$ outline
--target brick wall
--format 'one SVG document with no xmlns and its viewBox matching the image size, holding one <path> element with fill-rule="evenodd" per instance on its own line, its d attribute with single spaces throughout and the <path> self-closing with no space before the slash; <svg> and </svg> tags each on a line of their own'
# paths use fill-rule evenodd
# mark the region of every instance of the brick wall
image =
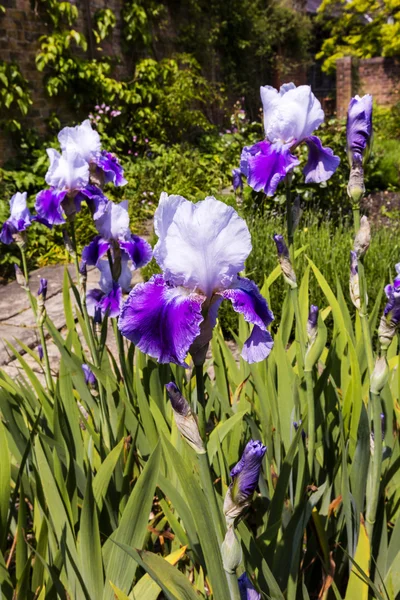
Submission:
<svg viewBox="0 0 400 600">
<path fill-rule="evenodd" d="M 368 59 L 357 60 L 350 57 L 345 57 L 337 61 L 337 85 L 336 90 L 337 113 L 339 118 L 345 117 L 350 99 L 356 94 L 362 95 L 368 93 L 372 94 L 375 102 L 379 105 L 386 107 L 391 107 L 400 101 L 400 60 L 396 58 L 387 58 L 379 57 Z"/>
<path fill-rule="evenodd" d="M 6 9 L 5 15 L 0 15 L 0 60 L 17 63 L 23 75 L 30 83 L 33 104 L 27 117 L 23 122 L 27 127 L 34 128 L 41 134 L 46 133 L 46 120 L 54 111 L 64 124 L 76 120 L 76 115 L 72 114 L 66 102 L 62 102 L 59 98 L 49 98 L 45 91 L 43 83 L 43 74 L 36 69 L 35 58 L 40 45 L 38 40 L 41 36 L 49 33 L 49 28 L 33 6 L 30 0 L 1 0 Z M 88 6 L 91 19 L 97 9 L 107 7 L 113 10 L 117 19 L 117 24 L 111 36 L 103 45 L 103 54 L 107 56 L 121 56 L 121 63 L 115 68 L 115 77 L 123 77 L 129 75 L 133 62 L 121 54 L 121 13 L 123 0 L 75 0 L 79 13 L 78 22 L 74 27 L 88 38 L 89 31 L 88 18 Z M 10 136 L 0 131 L 0 165 L 15 154 Z M 95 57 L 97 51 L 93 40 L 93 53 Z"/>
</svg>

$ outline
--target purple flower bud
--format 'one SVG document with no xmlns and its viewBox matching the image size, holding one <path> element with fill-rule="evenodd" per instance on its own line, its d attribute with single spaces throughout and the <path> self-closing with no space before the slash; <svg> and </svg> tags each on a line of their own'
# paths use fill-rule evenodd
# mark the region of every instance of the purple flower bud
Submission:
<svg viewBox="0 0 400 600">
<path fill-rule="evenodd" d="M 243 573 L 238 579 L 239 588 L 240 596 L 241 600 L 261 600 L 261 595 L 256 591 L 246 573 Z"/>
<path fill-rule="evenodd" d="M 42 297 L 43 301 L 47 300 L 46 299 L 47 293 L 47 279 L 41 278 L 40 281 L 40 285 L 37 294 Z"/>
<path fill-rule="evenodd" d="M 79 271 L 80 275 L 84 276 L 85 278 L 87 275 L 87 266 L 86 261 L 82 260 L 81 261 L 79 265 Z"/>
<path fill-rule="evenodd" d="M 283 236 L 279 234 L 274 234 L 273 237 L 275 243 L 277 248 L 278 256 L 281 257 L 289 258 L 289 252 Z"/>
<path fill-rule="evenodd" d="M 85 379 L 86 384 L 91 385 L 95 385 L 96 381 L 96 378 L 94 374 L 90 368 L 87 364 L 82 364 L 82 369 L 84 373 Z"/>
<path fill-rule="evenodd" d="M 311 305 L 310 307 L 308 319 L 307 324 L 307 333 L 309 344 L 311 344 L 315 340 L 317 333 L 317 328 L 319 309 L 316 305 Z"/>
<path fill-rule="evenodd" d="M 185 416 L 189 413 L 190 409 L 189 405 L 186 399 L 182 395 L 179 389 L 174 382 L 171 382 L 165 385 L 166 389 L 173 408 L 180 416 Z"/>
<path fill-rule="evenodd" d="M 38 356 L 39 356 L 39 360 L 42 361 L 43 359 L 44 354 L 42 345 L 40 343 L 37 348 Z"/>
<path fill-rule="evenodd" d="M 366 156 L 365 152 L 369 145 L 372 134 L 372 96 L 368 94 L 360 98 L 358 95 L 351 99 L 348 110 L 347 121 L 347 149 L 351 167 L 354 162 L 361 163 Z"/>
<path fill-rule="evenodd" d="M 96 306 L 94 310 L 94 317 L 93 317 L 95 325 L 96 324 L 101 324 L 102 322 L 102 312 L 100 307 L 98 306 Z"/>
<path fill-rule="evenodd" d="M 236 168 L 232 170 L 232 183 L 235 193 L 238 189 L 241 192 L 243 189 L 243 181 L 242 177 L 243 177 L 241 172 L 240 169 Z"/>
<path fill-rule="evenodd" d="M 232 478 L 231 491 L 232 500 L 236 503 L 242 503 L 251 498 L 257 486 L 262 462 L 264 456 L 267 448 L 258 440 L 250 440 L 246 446 L 240 460 L 230 472 Z"/>
<path fill-rule="evenodd" d="M 26 284 L 25 276 L 20 268 L 17 264 L 14 264 L 15 274 L 17 283 L 21 286 L 25 286 Z"/>
</svg>

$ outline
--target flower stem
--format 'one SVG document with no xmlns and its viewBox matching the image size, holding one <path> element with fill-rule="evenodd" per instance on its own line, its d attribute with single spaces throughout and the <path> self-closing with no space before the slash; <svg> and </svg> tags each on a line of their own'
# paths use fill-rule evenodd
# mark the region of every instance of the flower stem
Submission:
<svg viewBox="0 0 400 600">
<path fill-rule="evenodd" d="M 206 433 L 205 402 L 205 392 L 204 387 L 203 368 L 203 364 L 195 366 L 196 381 L 197 395 L 197 413 L 199 425 L 199 431 L 202 438 L 206 448 Z"/>
<path fill-rule="evenodd" d="M 312 371 L 306 370 L 304 373 L 306 384 L 307 407 L 308 409 L 308 446 L 307 444 L 308 452 L 308 461 L 310 476 L 311 477 L 313 473 L 314 460 L 315 452 L 315 429 L 316 425 L 315 420 L 315 403 L 313 385 Z"/>
<path fill-rule="evenodd" d="M 374 361 L 371 334 L 369 326 L 368 312 L 367 309 L 367 288 L 363 258 L 358 258 L 358 271 L 361 309 L 359 311 L 360 320 L 361 322 L 364 345 L 367 361 L 368 374 L 371 375 L 374 369 Z M 354 206 L 353 211 L 354 229 L 356 235 L 360 227 L 360 210 L 359 206 Z"/>
<path fill-rule="evenodd" d="M 241 600 L 241 597 L 238 584 L 238 580 L 236 574 L 234 573 L 226 573 L 230 592 L 230 600 Z"/>
<path fill-rule="evenodd" d="M 47 347 L 44 331 L 43 324 L 38 322 L 37 315 L 37 307 L 29 287 L 29 273 L 27 265 L 26 256 L 24 249 L 20 247 L 23 268 L 23 272 L 26 283 L 25 289 L 31 306 L 32 311 L 37 322 L 39 334 L 40 342 L 43 350 L 43 354 L 45 369 L 44 368 L 47 388 L 51 393 L 54 390 Z"/>
<path fill-rule="evenodd" d="M 225 533 L 225 528 L 222 514 L 217 502 L 216 494 L 211 475 L 211 468 L 209 464 L 207 453 L 198 454 L 200 476 L 201 484 L 207 500 L 209 504 L 216 533 L 219 545 L 221 546 Z"/>
<path fill-rule="evenodd" d="M 86 302 L 86 297 L 82 298 L 81 297 L 82 311 L 88 335 L 89 347 L 91 354 L 93 362 L 96 368 L 100 368 L 100 365 L 92 327 L 89 316 L 87 311 Z M 79 262 L 77 246 L 76 238 L 75 225 L 74 220 L 71 223 L 71 236 L 74 252 L 74 259 L 77 281 L 79 282 L 80 273 L 79 268 Z"/>
<path fill-rule="evenodd" d="M 286 209 L 287 231 L 288 241 L 289 247 L 289 251 L 290 259 L 294 269 L 294 236 L 293 219 L 293 215 L 291 199 L 291 178 L 288 174 L 285 179 L 286 201 Z"/>
<path fill-rule="evenodd" d="M 381 401 L 380 394 L 371 393 L 370 394 L 370 398 L 372 405 L 374 436 L 374 451 L 372 459 L 371 484 L 371 492 L 370 496 L 367 500 L 366 519 L 366 527 L 368 536 L 371 544 L 379 499 L 380 491 L 381 470 L 382 460 L 382 441 L 381 418 Z"/>
</svg>

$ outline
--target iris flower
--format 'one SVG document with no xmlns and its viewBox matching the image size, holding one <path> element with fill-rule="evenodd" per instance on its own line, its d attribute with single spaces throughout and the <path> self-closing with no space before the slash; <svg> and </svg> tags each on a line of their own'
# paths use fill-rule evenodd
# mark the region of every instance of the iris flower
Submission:
<svg viewBox="0 0 400 600">
<path fill-rule="evenodd" d="M 99 234 L 83 249 L 82 256 L 83 263 L 87 265 L 97 265 L 98 261 L 112 248 L 114 253 L 119 249 L 123 252 L 123 256 L 132 261 L 132 270 L 140 268 L 149 262 L 152 256 L 152 249 L 149 243 L 140 237 L 131 233 L 129 223 L 128 202 L 126 201 L 116 204 L 108 200 L 97 213 L 97 219 L 95 214 L 94 222 Z"/>
<path fill-rule="evenodd" d="M 87 162 L 93 175 L 103 179 L 102 184 L 112 183 L 116 186 L 121 186 L 127 184 L 123 170 L 116 157 L 111 153 L 101 149 L 101 144 L 100 137 L 97 131 L 92 128 L 89 118 L 80 125 L 73 127 L 66 127 L 59 132 L 58 139 L 63 152 L 74 152 Z"/>
<path fill-rule="evenodd" d="M 34 218 L 31 214 L 29 209 L 27 206 L 27 192 L 22 193 L 18 192 L 10 199 L 10 216 L 4 223 L 0 235 L 1 242 L 5 244 L 10 244 L 17 240 L 20 234 L 30 226 Z"/>
<path fill-rule="evenodd" d="M 139 347 L 141 351 L 148 354 L 162 363 L 172 362 L 184 366 L 187 353 L 191 353 L 196 365 L 203 362 L 216 320 L 218 309 L 223 299 L 230 300 L 235 311 L 243 314 L 245 320 L 254 325 L 251 335 L 243 346 L 242 357 L 249 362 L 258 362 L 267 357 L 273 346 L 272 338 L 267 328 L 273 319 L 273 315 L 254 282 L 237 274 L 244 269 L 244 263 L 252 248 L 250 234 L 246 224 L 232 208 L 210 196 L 194 205 L 183 197 L 162 193 L 155 215 L 155 231 L 159 239 L 154 249 L 154 256 L 163 273 L 155 275 L 147 282 L 135 286 L 124 304 L 119 321 L 119 327 L 123 335 Z"/>
<path fill-rule="evenodd" d="M 96 314 L 100 311 L 102 316 L 118 317 L 122 306 L 123 292 L 128 292 L 131 287 L 132 272 L 128 265 L 128 259 L 121 259 L 121 270 L 117 282 L 113 278 L 108 260 L 102 260 L 98 261 L 97 266 L 100 272 L 99 288 L 92 289 L 87 293 L 86 298 L 87 310 L 89 315 L 94 318 Z"/>
<path fill-rule="evenodd" d="M 311 90 L 310 86 L 304 85 L 297 87 L 292 83 L 282 85 L 279 91 L 269 85 L 260 88 L 264 119 L 265 140 L 258 142 L 252 146 L 243 148 L 241 159 L 241 171 L 247 178 L 248 184 L 256 191 L 264 191 L 266 195 L 271 196 L 275 194 L 278 184 L 301 162 L 292 152 L 300 143 L 305 142 L 309 150 L 308 162 L 303 170 L 307 183 L 320 183 L 329 179 L 333 175 L 341 160 L 333 154 L 331 148 L 324 148 L 319 138 L 312 133 L 324 122 L 324 114 L 320 103 Z"/>
<path fill-rule="evenodd" d="M 239 577 L 238 581 L 241 600 L 261 600 L 261 595 L 255 589 L 250 580 L 245 572 Z"/>
<path fill-rule="evenodd" d="M 349 158 L 350 166 L 354 163 L 362 163 L 364 158 L 366 158 L 368 149 L 372 135 L 372 96 L 368 94 L 360 98 L 358 95 L 351 99 L 348 109 L 347 122 L 347 150 Z"/>
<path fill-rule="evenodd" d="M 231 488 L 231 497 L 235 503 L 240 504 L 249 500 L 253 495 L 258 483 L 259 475 L 263 458 L 267 449 L 260 441 L 250 440 L 247 444 L 239 461 L 231 471 L 230 475 L 232 479 Z"/>
</svg>

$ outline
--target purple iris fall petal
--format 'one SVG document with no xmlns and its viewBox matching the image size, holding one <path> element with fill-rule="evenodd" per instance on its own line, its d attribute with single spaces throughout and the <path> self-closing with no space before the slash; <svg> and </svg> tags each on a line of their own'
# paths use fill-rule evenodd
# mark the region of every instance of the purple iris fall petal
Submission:
<svg viewBox="0 0 400 600">
<path fill-rule="evenodd" d="M 90 368 L 87 364 L 82 364 L 82 371 L 83 369 L 86 384 L 91 385 L 95 385 L 96 381 L 96 378 L 94 374 Z"/>
<path fill-rule="evenodd" d="M 117 282 L 113 282 L 112 288 L 109 291 L 105 292 L 100 289 L 95 289 L 88 292 L 86 298 L 87 309 L 90 316 L 94 317 L 96 313 L 96 310 L 101 310 L 102 316 L 106 315 L 113 318 L 119 317 L 122 303 L 122 290 L 120 286 Z"/>
<path fill-rule="evenodd" d="M 247 278 L 237 277 L 231 288 L 220 293 L 223 298 L 230 300 L 235 311 L 242 314 L 246 321 L 255 325 L 251 335 L 246 341 L 242 352 L 242 356 L 246 361 L 251 363 L 266 359 L 273 346 L 272 336 L 266 331 L 269 324 L 273 321 L 274 317 L 265 299 L 259 291 L 255 283 Z"/>
<path fill-rule="evenodd" d="M 388 321 L 389 319 L 393 325 L 397 327 L 400 322 L 400 274 L 399 276 L 400 268 L 400 263 L 396 265 L 396 270 L 398 274 L 395 278 L 392 285 L 387 285 L 384 290 L 388 300 L 385 306 L 384 311 L 384 315 Z"/>
<path fill-rule="evenodd" d="M 241 503 L 251 498 L 257 486 L 263 458 L 267 449 L 259 440 L 250 440 L 247 444 L 239 461 L 231 471 L 230 475 L 232 479 L 231 488 L 231 493 L 233 501 L 237 503 Z"/>
<path fill-rule="evenodd" d="M 9 244 L 13 243 L 13 233 L 15 233 L 16 232 L 15 227 L 9 222 L 7 221 L 3 224 L 2 229 L 0 235 L 0 241 L 4 244 L 10 245 Z"/>
<path fill-rule="evenodd" d="M 82 252 L 82 262 L 86 265 L 91 266 L 95 266 L 98 262 L 107 252 L 110 248 L 110 243 L 102 238 L 99 234 L 86 246 L 84 248 Z"/>
<path fill-rule="evenodd" d="M 316 136 L 309 136 L 305 141 L 309 149 L 308 161 L 303 170 L 306 183 L 319 183 L 327 181 L 333 175 L 340 163 L 340 158 L 332 153 L 334 152 L 329 148 L 324 148 L 321 143 L 320 139 Z"/>
<path fill-rule="evenodd" d="M 93 185 L 89 184 L 84 188 L 77 193 L 76 198 L 81 201 L 85 200 L 91 212 L 94 219 L 98 219 L 104 214 L 105 208 L 109 201 L 99 188 Z"/>
<path fill-rule="evenodd" d="M 35 208 L 40 218 L 41 218 L 47 222 L 49 227 L 51 228 L 55 225 L 59 225 L 65 223 L 61 204 L 67 195 L 67 191 L 60 191 L 53 189 L 48 189 L 40 191 L 36 197 Z"/>
<path fill-rule="evenodd" d="M 245 342 L 242 349 L 241 356 L 247 363 L 251 364 L 263 361 L 269 356 L 274 344 L 273 339 L 269 331 L 264 331 L 255 325 L 249 338 Z"/>
<path fill-rule="evenodd" d="M 136 345 L 143 352 L 155 358 L 161 363 L 173 362 L 185 367 L 185 359 L 190 346 L 200 332 L 200 324 L 203 320 L 201 310 L 204 297 L 194 293 L 187 293 L 183 290 L 172 286 L 165 282 L 162 275 L 155 275 L 148 282 L 136 285 L 131 292 L 122 309 L 118 325 L 121 333 Z"/>
<path fill-rule="evenodd" d="M 237 190 L 242 191 L 243 189 L 243 182 L 241 170 L 237 168 L 236 168 L 232 170 L 232 183 L 235 193 Z"/>
<path fill-rule="evenodd" d="M 100 310 L 99 304 L 103 297 L 104 293 L 100 288 L 96 288 L 87 292 L 86 297 L 86 301 L 87 311 L 90 316 L 94 318 L 96 311 Z"/>
<path fill-rule="evenodd" d="M 241 600 L 261 600 L 261 594 L 258 593 L 252 584 L 246 573 L 243 573 L 238 579 L 239 591 Z"/>
<path fill-rule="evenodd" d="M 37 348 L 38 356 L 40 361 L 42 361 L 44 356 L 43 348 L 41 344 L 39 344 Z"/>
<path fill-rule="evenodd" d="M 361 162 L 368 145 L 369 145 L 372 134 L 372 96 L 368 94 L 360 98 L 358 95 L 351 99 L 348 109 L 347 120 L 347 148 L 350 158 L 350 162 Z"/>
<path fill-rule="evenodd" d="M 105 183 L 112 183 L 116 186 L 121 186 L 126 185 L 127 181 L 124 177 L 124 170 L 120 164 L 116 156 L 109 152 L 103 150 L 100 154 L 95 161 L 97 166 L 104 172 L 105 178 Z"/>
<path fill-rule="evenodd" d="M 130 239 L 126 240 L 119 240 L 119 245 L 122 250 L 128 255 L 133 264 L 133 268 L 137 269 L 142 267 L 150 261 L 152 257 L 152 250 L 151 246 L 147 241 L 140 237 L 135 235 L 131 235 Z"/>
<path fill-rule="evenodd" d="M 247 178 L 248 184 L 256 191 L 263 191 L 268 196 L 272 196 L 276 191 L 278 185 L 294 167 L 300 164 L 299 159 L 291 154 L 289 145 L 273 144 L 267 141 L 263 141 L 257 143 L 250 147 L 245 147 L 242 152 L 240 165 L 241 171 Z"/>
</svg>

